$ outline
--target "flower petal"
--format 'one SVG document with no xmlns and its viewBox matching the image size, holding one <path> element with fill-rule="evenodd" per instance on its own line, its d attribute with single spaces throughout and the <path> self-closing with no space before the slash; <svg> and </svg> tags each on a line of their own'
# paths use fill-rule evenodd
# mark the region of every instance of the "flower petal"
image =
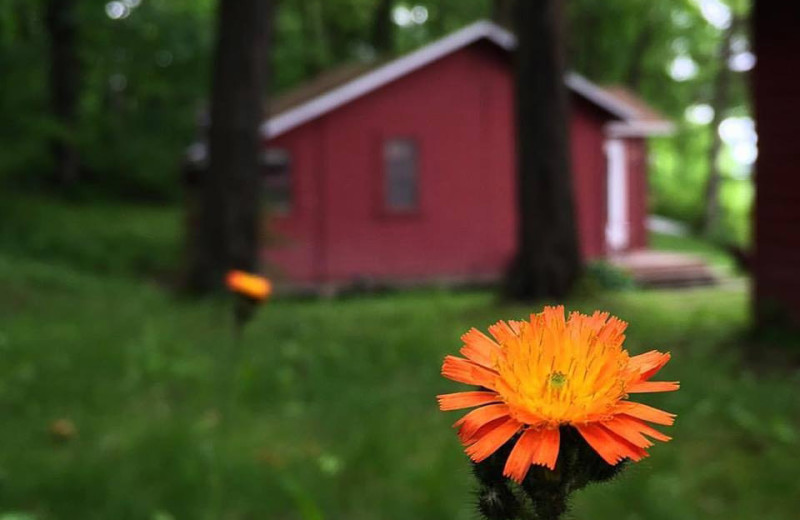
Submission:
<svg viewBox="0 0 800 520">
<path fill-rule="evenodd" d="M 628 364 L 628 368 L 639 375 L 634 377 L 634 381 L 646 381 L 661 369 L 671 358 L 671 354 L 653 350 L 630 358 Z"/>
<path fill-rule="evenodd" d="M 628 393 L 649 393 L 662 392 L 675 391 L 679 389 L 679 382 L 676 381 L 672 382 L 665 382 L 641 381 L 643 382 L 638 382 L 626 387 L 625 390 Z"/>
<path fill-rule="evenodd" d="M 625 415 L 618 415 L 608 421 L 605 421 L 601 424 L 607 429 L 623 438 L 629 442 L 640 448 L 648 448 L 654 444 L 642 434 L 646 431 L 655 431 L 643 422 Z"/>
<path fill-rule="evenodd" d="M 519 483 L 524 479 L 532 463 L 532 459 L 541 442 L 541 431 L 532 429 L 527 429 L 522 434 L 509 455 L 504 468 L 503 475 L 512 479 Z"/>
<path fill-rule="evenodd" d="M 442 368 L 442 375 L 447 378 L 457 382 L 481 386 L 491 389 L 494 389 L 497 374 L 491 370 L 466 359 L 460 358 L 453 356 L 446 356 Z"/>
<path fill-rule="evenodd" d="M 555 468 L 560 446 L 560 434 L 559 429 L 546 429 L 540 430 L 539 435 L 540 443 L 532 458 L 532 463 L 545 466 L 552 470 L 556 469 Z"/>
<path fill-rule="evenodd" d="M 611 343 L 622 344 L 625 338 L 624 333 L 628 325 L 627 323 L 615 317 L 609 317 L 597 333 L 597 340 L 606 343 Z"/>
<path fill-rule="evenodd" d="M 638 427 L 639 432 L 651 438 L 664 442 L 670 441 L 672 438 L 651 427 L 643 421 L 635 419 L 623 415 L 617 417 L 626 420 L 633 426 Z"/>
<path fill-rule="evenodd" d="M 508 323 L 509 327 L 511 328 L 515 335 L 520 335 L 521 331 L 525 326 L 527 322 L 523 321 L 515 320 L 509 320 Z"/>
<path fill-rule="evenodd" d="M 458 434 L 464 444 L 467 444 L 476 432 L 483 426 L 488 423 L 497 419 L 509 416 L 509 408 L 504 404 L 492 404 L 475 409 L 460 419 L 455 422 L 453 426 L 459 428 Z"/>
<path fill-rule="evenodd" d="M 513 328 L 505 321 L 498 321 L 498 322 L 488 327 L 489 332 L 495 339 L 497 343 L 501 344 L 513 337 L 517 335 Z"/>
<path fill-rule="evenodd" d="M 668 426 L 673 425 L 676 415 L 641 403 L 625 401 L 618 404 L 617 411 L 638 419 L 654 423 Z"/>
<path fill-rule="evenodd" d="M 634 445 L 603 427 L 599 424 L 593 422 L 592 424 L 580 425 L 576 426 L 576 428 L 590 446 L 610 465 L 615 465 L 625 458 L 629 458 L 635 461 L 641 460 L 647 455 L 646 451 Z"/>
<path fill-rule="evenodd" d="M 562 331 L 566 328 L 565 309 L 563 305 L 559 305 L 557 306 L 545 306 L 541 315 L 544 327 L 552 331 Z"/>
<path fill-rule="evenodd" d="M 462 436 L 460 431 L 459 433 L 459 438 L 463 446 L 466 447 L 474 443 L 500 425 L 508 420 L 508 416 L 504 416 L 486 423 L 482 426 L 469 437 Z"/>
<path fill-rule="evenodd" d="M 487 336 L 475 328 L 472 328 L 460 338 L 465 343 L 460 352 L 467 358 L 472 361 L 487 368 L 493 368 L 496 358 L 501 352 L 499 345 Z"/>
<path fill-rule="evenodd" d="M 499 396 L 493 392 L 481 391 L 473 391 L 469 392 L 462 392 L 440 395 L 436 397 L 439 403 L 440 410 L 447 411 L 469 408 L 486 404 L 497 402 L 500 400 Z"/>
<path fill-rule="evenodd" d="M 496 427 L 478 439 L 465 450 L 468 456 L 475 462 L 480 462 L 486 459 L 510 439 L 522 428 L 522 424 L 509 417 L 506 421 L 501 423 Z"/>
</svg>

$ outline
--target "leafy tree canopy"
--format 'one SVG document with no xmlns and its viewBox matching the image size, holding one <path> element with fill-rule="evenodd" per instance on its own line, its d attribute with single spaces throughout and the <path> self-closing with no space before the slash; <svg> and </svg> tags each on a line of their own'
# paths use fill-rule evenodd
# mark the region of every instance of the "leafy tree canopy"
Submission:
<svg viewBox="0 0 800 520">
<path fill-rule="evenodd" d="M 152 199 L 176 198 L 180 193 L 179 167 L 185 145 L 198 137 L 198 121 L 207 106 L 216 1 L 210 0 L 123 0 L 107 2 L 78 1 L 75 14 L 78 22 L 81 88 L 77 129 L 68 136 L 79 149 L 87 189 Z M 748 16 L 749 0 L 673 0 L 654 2 L 631 0 L 567 0 L 569 67 L 602 84 L 625 84 L 680 125 L 677 137 L 653 144 L 652 207 L 658 212 L 693 221 L 702 212 L 711 130 L 707 123 L 687 121 L 687 109 L 712 103 L 714 79 L 722 66 L 717 53 L 726 23 Z M 0 87 L 0 137 L 6 145 L 0 151 L 0 177 L 36 186 L 51 167 L 47 139 L 64 132 L 48 112 L 47 30 L 43 20 L 45 0 L 8 0 L 0 4 L 0 67 L 5 77 Z M 372 44 L 374 17 L 380 0 L 282 0 L 277 14 L 273 50 L 273 91 L 282 92 L 334 65 L 377 58 Z M 395 54 L 408 51 L 470 22 L 492 15 L 492 0 L 395 0 L 392 42 Z M 723 192 L 730 233 L 743 239 L 750 189 L 748 167 L 734 161 L 729 149 L 720 158 L 726 181 Z M 746 73 L 735 72 L 726 116 L 747 116 Z M 731 42 L 736 54 L 748 53 L 749 37 L 744 23 Z M 411 22 L 406 12 L 418 14 Z"/>
</svg>

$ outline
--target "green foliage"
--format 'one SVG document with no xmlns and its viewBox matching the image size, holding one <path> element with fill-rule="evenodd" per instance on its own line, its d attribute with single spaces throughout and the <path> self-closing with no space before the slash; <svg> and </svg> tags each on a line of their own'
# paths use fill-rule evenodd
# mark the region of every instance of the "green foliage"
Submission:
<svg viewBox="0 0 800 520">
<path fill-rule="evenodd" d="M 81 87 L 76 130 L 67 132 L 49 115 L 48 68 L 48 36 L 44 23 L 44 1 L 10 0 L 0 4 L 0 68 L 5 76 L 0 89 L 0 137 L 5 145 L 0 152 L 0 180 L 38 188 L 50 174 L 52 166 L 47 142 L 55 135 L 69 138 L 80 151 L 84 180 L 77 190 L 84 195 L 122 197 L 151 200 L 176 199 L 180 192 L 180 165 L 186 145 L 198 138 L 198 121 L 207 108 L 213 52 L 215 0 L 144 0 L 124 18 L 113 20 L 105 12 L 106 2 L 77 2 Z M 281 92 L 329 67 L 348 61 L 372 59 L 369 42 L 375 0 L 301 0 L 278 3 L 273 51 L 273 92 Z M 398 49 L 406 50 L 488 13 L 489 0 L 441 1 L 428 3 L 433 24 L 410 37 L 407 31 L 398 36 Z"/>
<path fill-rule="evenodd" d="M 91 272 L 144 276 L 163 276 L 174 273 L 181 245 L 180 238 L 181 227 L 180 213 L 176 207 L 137 206 L 117 203 L 66 203 L 41 197 L 19 196 L 14 198 L 0 196 L 0 253 L 17 257 L 68 265 L 74 268 Z"/>
<path fill-rule="evenodd" d="M 371 61 L 382 57 L 376 56 L 370 40 L 378 0 L 299 0 L 292 2 L 281 2 L 275 28 L 276 36 L 273 48 L 274 84 L 277 93 L 286 90 L 330 67 L 344 63 L 356 61 Z M 419 5 L 425 7 L 430 15 L 425 25 L 402 28 L 395 31 L 395 53 L 401 53 L 409 51 L 478 19 L 489 17 L 491 0 L 419 0 L 417 1 L 395 2 L 395 7 L 403 6 L 410 7 Z"/>
<path fill-rule="evenodd" d="M 82 87 L 77 130 L 66 135 L 77 144 L 88 179 L 81 190 L 94 195 L 114 194 L 143 199 L 176 199 L 179 193 L 179 166 L 186 144 L 199 137 L 197 120 L 207 107 L 214 32 L 215 0 L 145 0 L 124 19 L 112 20 L 104 13 L 105 3 L 78 2 Z M 696 0 L 653 2 L 574 0 L 567 3 L 569 66 L 600 83 L 625 83 L 678 124 L 678 136 L 652 144 L 651 210 L 695 224 L 705 205 L 703 189 L 707 178 L 711 127 L 688 124 L 683 116 L 687 106 L 710 101 L 713 80 L 720 67 L 716 54 L 722 32 L 704 20 Z M 0 4 L 0 68 L 5 76 L 0 89 L 0 137 L 5 145 L 0 152 L 0 178 L 37 185 L 52 168 L 47 144 L 49 137 L 65 134 L 48 115 L 47 65 L 48 53 L 42 1 L 9 0 Z M 375 59 L 370 40 L 377 0 L 296 0 L 278 3 L 273 50 L 273 92 L 280 93 L 330 67 L 347 62 Z M 430 13 L 426 24 L 396 28 L 395 52 L 405 52 L 491 13 L 492 0 L 411 0 L 395 2 L 397 6 L 423 5 Z M 724 217 L 720 240 L 745 244 L 749 239 L 747 220 L 752 197 L 751 180 L 732 176 L 735 169 L 727 152 L 721 157 L 725 179 L 722 190 Z M 700 66 L 695 79 L 676 82 L 668 75 L 668 66 L 677 55 L 689 55 Z M 745 76 L 735 73 L 731 102 L 726 115 L 748 115 Z M 745 16 L 750 5 L 747 0 L 729 1 L 734 13 Z"/>
<path fill-rule="evenodd" d="M 104 12 L 105 3 L 79 2 L 75 15 L 78 20 L 81 87 L 76 131 L 68 135 L 78 148 L 88 185 L 109 193 L 140 198 L 168 198 L 177 195 L 179 166 L 183 150 L 195 135 L 197 116 L 208 91 L 209 50 L 211 43 L 211 2 L 152 0 L 143 2 L 124 19 L 112 20 Z M 0 135 L 6 145 L 0 153 L 0 177 L 28 184 L 40 184 L 51 168 L 47 143 L 52 136 L 65 133 L 49 116 L 48 69 L 48 38 L 43 23 L 44 9 L 42 2 L 6 2 L 0 12 L 7 26 L 12 28 L 0 42 L 0 65 L 4 71 L 4 80 L 0 90 Z"/>
<path fill-rule="evenodd" d="M 637 92 L 651 105 L 673 120 L 679 129 L 675 137 L 653 141 L 651 149 L 650 208 L 655 213 L 679 219 L 692 225 L 698 224 L 705 206 L 705 187 L 709 170 L 708 153 L 714 128 L 707 125 L 694 125 L 685 120 L 685 110 L 693 104 L 710 103 L 713 92 L 713 81 L 721 67 L 717 55 L 723 32 L 703 18 L 698 2 L 694 0 L 672 0 L 668 2 L 650 2 L 574 0 L 569 3 L 569 54 L 572 67 L 600 84 L 624 84 Z M 752 195 L 751 181 L 733 178 L 734 166 L 726 149 L 722 158 L 724 181 L 721 198 L 724 218 L 719 240 L 746 244 L 749 239 L 747 225 Z M 748 115 L 750 106 L 744 74 L 734 73 L 731 97 L 725 116 Z M 677 56 L 690 56 L 698 65 L 697 76 L 686 81 L 675 81 L 668 73 L 670 63 Z M 728 2 L 734 15 L 747 16 L 750 1 Z"/>
<path fill-rule="evenodd" d="M 408 7 L 419 5 L 426 7 L 429 14 L 429 22 L 420 26 L 410 26 L 397 31 L 396 38 L 396 49 L 400 52 L 407 52 L 428 42 L 441 37 L 479 19 L 486 19 L 490 18 L 492 0 L 425 0 L 421 1 L 413 1 L 397 2 L 397 5 L 404 5 Z"/>
<path fill-rule="evenodd" d="M 496 319 L 527 315 L 532 308 L 499 306 L 489 293 L 423 292 L 335 301 L 273 301 L 262 308 L 244 337 L 236 384 L 237 404 L 228 418 L 219 416 L 219 390 L 229 379 L 230 307 L 223 302 L 188 303 L 128 279 L 77 270 L 50 260 L 17 259 L 0 252 L 0 406 L 5 412 L 0 437 L 0 513 L 28 514 L 39 520 L 63 519 L 150 518 L 424 519 L 474 518 L 473 483 L 468 462 L 450 425 L 459 414 L 438 412 L 434 396 L 457 389 L 438 374 L 442 357 L 459 349 L 458 336 L 470 326 L 484 327 Z M 654 348 L 671 350 L 674 357 L 663 376 L 683 381 L 680 393 L 648 396 L 644 401 L 679 414 L 671 443 L 654 446 L 650 459 L 632 466 L 618 479 L 576 493 L 572 514 L 577 518 L 611 519 L 628 518 L 708 520 L 794 519 L 794 498 L 800 494 L 796 473 L 800 433 L 797 375 L 776 373 L 756 376 L 740 359 L 739 350 L 746 324 L 747 300 L 744 290 L 710 289 L 678 292 L 623 292 L 570 302 L 569 307 L 586 312 L 605 308 L 630 322 L 627 345 L 634 354 Z M 73 421 L 78 433 L 66 440 L 54 440 L 47 430 L 60 417 Z"/>
<path fill-rule="evenodd" d="M 223 301 L 180 301 L 154 284 L 142 284 L 128 274 L 139 269 L 135 262 L 149 257 L 158 270 L 173 248 L 177 213 L 170 209 L 18 199 L 0 201 L 0 403 L 5 419 L 0 438 L 0 518 L 48 520 L 125 518 L 166 520 L 170 518 L 405 519 L 474 518 L 473 481 L 467 460 L 450 425 L 458 415 L 438 412 L 434 396 L 457 389 L 438 374 L 442 357 L 457 350 L 460 333 L 472 326 L 483 327 L 501 318 L 524 317 L 535 308 L 500 305 L 490 293 L 429 291 L 331 301 L 275 300 L 261 308 L 240 344 L 240 364 L 232 366 L 231 305 Z M 657 291 L 597 292 L 566 303 L 579 311 L 608 310 L 630 322 L 627 345 L 633 354 L 659 347 L 675 355 L 663 376 L 683 381 L 681 392 L 648 396 L 645 401 L 678 414 L 673 443 L 655 446 L 648 461 L 631 466 L 617 480 L 575 493 L 573 508 L 576 518 L 616 519 L 624 518 L 748 520 L 761 513 L 774 520 L 794 519 L 793 497 L 800 493 L 796 472 L 800 433 L 799 378 L 792 372 L 754 373 L 740 354 L 748 344 L 746 291 L 731 288 L 668 292 Z M 58 420 L 74 423 L 74 433 L 53 435 Z M 676 238 L 671 247 L 698 248 L 702 245 Z M 772 337 L 775 345 L 794 337 Z M 227 404 L 233 387 L 235 406 Z"/>
<path fill-rule="evenodd" d="M 577 291 L 581 294 L 593 295 L 605 291 L 613 291 L 628 290 L 634 288 L 634 282 L 631 276 L 626 272 L 606 261 L 592 261 L 587 264 L 584 269 L 583 277 L 578 285 Z"/>
<path fill-rule="evenodd" d="M 0 154 L 0 181 L 11 172 L 42 174 L 49 168 L 48 151 L 45 146 L 44 138 L 52 125 L 47 115 L 48 103 L 46 80 L 47 65 L 45 58 L 46 46 L 37 2 L 18 1 L 0 3 L 0 68 L 3 72 L 3 79 L 0 83 L 0 140 L 3 144 Z"/>
<path fill-rule="evenodd" d="M 82 123 L 80 137 L 81 154 L 97 183 L 117 193 L 140 198 L 163 198 L 176 194 L 179 183 L 180 164 L 185 147 L 195 137 L 198 119 L 209 91 L 210 65 L 209 59 L 213 33 L 212 2 L 153 0 L 142 2 L 126 19 L 114 20 L 107 17 L 100 4 L 85 3 L 81 12 L 86 87 L 81 102 Z"/>
</svg>

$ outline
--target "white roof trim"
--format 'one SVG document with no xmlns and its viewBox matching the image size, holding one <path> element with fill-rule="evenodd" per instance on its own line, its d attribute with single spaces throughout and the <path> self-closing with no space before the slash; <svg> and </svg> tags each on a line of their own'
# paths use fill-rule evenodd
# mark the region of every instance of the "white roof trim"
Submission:
<svg viewBox="0 0 800 520">
<path fill-rule="evenodd" d="M 612 122 L 606 125 L 606 133 L 611 137 L 618 137 L 622 138 L 627 137 L 668 136 L 674 134 L 675 130 L 675 126 L 672 122 L 666 121 L 629 121 L 625 122 Z"/>
<path fill-rule="evenodd" d="M 262 135 L 266 138 L 276 137 L 329 112 L 469 45 L 483 39 L 487 39 L 502 48 L 511 51 L 516 48 L 516 37 L 504 28 L 487 21 L 479 21 L 405 56 L 397 59 L 295 107 L 287 110 L 270 118 L 261 125 Z M 570 73 L 565 78 L 566 85 L 572 90 L 617 117 L 632 124 L 636 119 L 636 111 L 578 74 Z"/>
<path fill-rule="evenodd" d="M 268 119 L 262 126 L 262 133 L 267 137 L 275 137 L 320 116 L 456 51 L 482 39 L 487 39 L 507 50 L 513 50 L 516 44 L 516 39 L 511 33 L 492 23 L 485 21 L 479 21 L 420 49 L 374 70 L 347 83 L 331 90 L 296 107 Z"/>
<path fill-rule="evenodd" d="M 637 115 L 636 110 L 616 98 L 585 78 L 575 73 L 568 73 L 565 79 L 566 85 L 575 92 L 579 94 L 608 112 L 624 120 L 635 120 Z"/>
</svg>

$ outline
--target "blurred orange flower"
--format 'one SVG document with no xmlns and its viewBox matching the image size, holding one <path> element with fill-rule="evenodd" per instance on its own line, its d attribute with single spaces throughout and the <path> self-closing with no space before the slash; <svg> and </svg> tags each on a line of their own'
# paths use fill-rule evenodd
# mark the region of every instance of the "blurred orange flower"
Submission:
<svg viewBox="0 0 800 520">
<path fill-rule="evenodd" d="M 49 428 L 50 434 L 53 440 L 59 442 L 65 442 L 73 439 L 78 434 L 78 430 L 74 422 L 68 418 L 63 418 L 55 420 L 51 423 Z"/>
<path fill-rule="evenodd" d="M 229 290 L 254 300 L 265 300 L 272 292 L 272 286 L 269 280 L 263 277 L 237 270 L 230 270 L 226 277 L 226 284 Z"/>
<path fill-rule="evenodd" d="M 627 458 L 636 461 L 648 455 L 646 449 L 654 444 L 648 437 L 665 442 L 671 439 L 646 423 L 673 425 L 675 415 L 640 403 L 627 401 L 628 394 L 678 390 L 678 382 L 653 382 L 648 380 L 668 362 L 671 354 L 654 351 L 631 357 L 622 347 L 626 323 L 601 311 L 590 316 L 572 312 L 566 320 L 563 307 L 545 307 L 542 313 L 531 315 L 530 321 L 501 321 L 490 327 L 491 338 L 473 328 L 461 337 L 464 343 L 460 352 L 466 359 L 447 355 L 442 368 L 442 375 L 454 381 L 484 387 L 479 391 L 462 392 L 437 396 L 443 411 L 477 407 L 454 424 L 471 460 L 479 462 L 487 458 L 516 435 L 520 434 L 506 462 L 503 474 L 518 482 L 522 482 L 532 463 L 555 469 L 560 443 L 560 426 L 574 427 L 592 448 L 611 466 Z"/>
</svg>

